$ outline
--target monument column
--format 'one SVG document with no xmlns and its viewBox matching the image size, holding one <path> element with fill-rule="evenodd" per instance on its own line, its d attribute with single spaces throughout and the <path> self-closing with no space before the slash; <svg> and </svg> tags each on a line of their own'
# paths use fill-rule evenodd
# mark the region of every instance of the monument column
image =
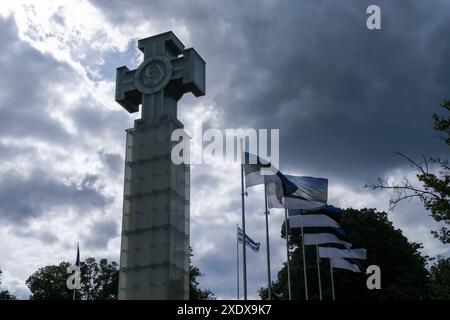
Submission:
<svg viewBox="0 0 450 320">
<path fill-rule="evenodd" d="M 194 49 L 186 49 L 179 39 L 171 31 L 138 41 L 138 47 L 144 54 L 144 60 L 137 70 L 130 70 L 125 66 L 117 68 L 116 91 L 116 101 L 130 113 L 139 111 L 139 105 L 142 104 L 141 119 L 135 121 L 135 127 L 127 130 L 121 251 L 120 256 L 119 299 L 189 299 L 189 164 L 175 165 L 171 160 L 171 149 L 176 142 L 171 142 L 171 135 L 174 130 L 184 127 L 177 117 L 177 102 L 185 92 L 191 92 L 196 96 L 205 95 L 205 63 Z"/>
</svg>

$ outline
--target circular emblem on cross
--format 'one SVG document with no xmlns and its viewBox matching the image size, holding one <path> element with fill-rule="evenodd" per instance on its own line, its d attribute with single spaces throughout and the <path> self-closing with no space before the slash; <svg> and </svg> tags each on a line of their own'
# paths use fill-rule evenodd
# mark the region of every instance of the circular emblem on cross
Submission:
<svg viewBox="0 0 450 320">
<path fill-rule="evenodd" d="M 171 78 L 173 69 L 171 61 L 165 56 L 154 56 L 147 59 L 140 65 L 135 74 L 135 84 L 137 89 L 144 94 L 152 94 L 160 91 L 167 85 Z"/>
</svg>

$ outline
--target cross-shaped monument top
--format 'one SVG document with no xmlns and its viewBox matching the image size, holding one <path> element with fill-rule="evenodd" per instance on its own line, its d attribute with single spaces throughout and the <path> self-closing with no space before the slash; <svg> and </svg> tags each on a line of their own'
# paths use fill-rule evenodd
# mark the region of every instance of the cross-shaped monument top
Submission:
<svg viewBox="0 0 450 320">
<path fill-rule="evenodd" d="M 117 68 L 116 81 L 116 93 L 115 100 L 131 113 L 139 111 L 139 105 L 142 104 L 142 119 L 149 122 L 158 121 L 162 118 L 176 118 L 176 104 L 185 92 L 191 92 L 197 97 L 205 94 L 205 62 L 193 48 L 185 49 L 181 41 L 175 36 L 173 32 L 168 32 L 138 40 L 138 47 L 144 54 L 144 60 L 136 70 L 130 70 L 125 66 Z"/>
</svg>

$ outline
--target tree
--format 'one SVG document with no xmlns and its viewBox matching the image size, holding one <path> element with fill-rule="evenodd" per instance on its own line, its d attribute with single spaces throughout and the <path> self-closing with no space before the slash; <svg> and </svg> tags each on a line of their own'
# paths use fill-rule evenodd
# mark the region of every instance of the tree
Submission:
<svg viewBox="0 0 450 320">
<path fill-rule="evenodd" d="M 16 297 L 14 295 L 10 294 L 8 290 L 2 290 L 4 291 L 0 291 L 0 300 L 16 300 Z M 0 285 L 1 283 L 1 277 L 2 271 L 0 268 Z"/>
<path fill-rule="evenodd" d="M 94 258 L 88 258 L 83 262 L 81 262 L 81 286 L 80 295 L 85 300 L 117 300 L 118 296 L 118 289 L 119 273 L 118 264 L 115 262 L 108 263 L 107 259 L 101 259 L 98 264 Z"/>
<path fill-rule="evenodd" d="M 89 300 L 116 300 L 118 296 L 119 266 L 116 262 L 109 263 L 107 259 L 102 259 L 97 263 L 95 258 L 88 258 L 80 263 L 81 275 L 81 289 L 76 291 L 76 299 Z M 26 281 L 26 283 L 32 293 L 31 299 L 38 300 L 69 300 L 73 299 L 73 291 L 67 288 L 66 281 L 70 275 L 66 271 L 70 263 L 63 262 L 56 266 L 48 266 L 41 268 L 30 276 Z M 197 267 L 190 265 L 189 269 L 190 283 L 190 300 L 201 300 L 214 299 L 213 294 L 210 290 L 204 290 L 200 289 L 197 278 L 203 275 Z"/>
<path fill-rule="evenodd" d="M 197 280 L 197 277 L 203 276 L 198 267 L 194 266 L 192 266 L 191 261 L 192 254 L 192 250 L 190 247 L 190 255 L 189 262 L 190 260 L 189 269 L 189 294 L 190 300 L 210 300 L 214 299 L 214 294 L 208 289 L 204 290 L 200 289 L 199 284 Z"/>
<path fill-rule="evenodd" d="M 420 161 L 414 160 L 401 153 L 396 153 L 408 162 L 416 173 L 416 176 L 420 185 L 415 184 L 405 177 L 399 182 L 390 182 L 384 178 L 379 178 L 377 182 L 369 184 L 365 186 L 374 190 L 381 190 L 386 189 L 394 191 L 394 196 L 390 201 L 390 209 L 394 209 L 398 203 L 404 200 L 416 198 L 422 202 L 426 210 L 429 210 L 433 219 L 446 225 L 439 230 L 432 231 L 432 234 L 443 243 L 450 243 L 450 229 L 446 226 L 450 226 L 450 165 L 448 159 L 434 158 L 428 158 L 424 156 Z M 444 117 L 433 113 L 434 125 L 434 129 L 442 134 L 440 137 L 447 145 L 450 149 L 450 116 Z M 448 113 L 450 110 L 450 100 L 444 100 L 441 105 Z"/>
<path fill-rule="evenodd" d="M 450 299 L 450 258 L 445 258 L 439 257 L 436 263 L 430 268 L 431 280 L 431 290 L 433 299 L 443 299 L 447 300 Z"/>
<path fill-rule="evenodd" d="M 66 283 L 69 275 L 66 270 L 70 266 L 70 262 L 62 262 L 58 265 L 53 265 L 40 268 L 29 277 L 25 282 L 33 295 L 29 299 L 36 300 L 69 300 L 73 298 L 73 291 L 68 289 Z"/>
<path fill-rule="evenodd" d="M 116 262 L 108 263 L 107 259 L 101 259 L 98 264 L 94 258 L 88 258 L 80 264 L 81 274 L 81 288 L 77 293 L 76 299 L 91 300 L 108 300 L 117 299 L 118 287 L 118 266 Z M 73 299 L 73 291 L 67 288 L 66 282 L 70 274 L 67 273 L 67 267 L 71 264 L 67 262 L 63 262 L 56 266 L 48 266 L 41 268 L 30 276 L 26 281 L 26 283 L 32 293 L 31 299 L 38 300 L 68 300 Z"/>
<path fill-rule="evenodd" d="M 341 226 L 348 232 L 351 243 L 367 248 L 367 260 L 360 261 L 364 267 L 373 264 L 380 266 L 381 272 L 382 290 L 369 290 L 366 286 L 366 275 L 345 270 L 334 269 L 334 277 L 336 297 L 340 300 L 349 299 L 424 299 L 430 297 L 429 276 L 426 266 L 427 257 L 420 255 L 421 245 L 409 242 L 402 234 L 401 230 L 395 229 L 389 220 L 385 212 L 378 212 L 373 209 L 345 209 L 341 221 Z M 301 234 L 298 229 L 293 229 L 290 238 L 290 246 L 293 251 L 291 255 L 291 278 L 293 299 L 304 299 L 303 261 L 301 247 Z M 309 295 L 311 299 L 318 299 L 318 293 L 317 272 L 314 246 L 306 246 L 306 253 Z M 284 264 L 278 275 L 277 281 L 273 283 L 272 289 L 273 295 L 276 299 L 287 299 L 288 294 L 286 265 Z M 325 299 L 331 299 L 331 280 L 328 259 L 321 259 L 321 273 L 323 294 Z M 260 295 L 262 299 L 267 299 L 267 288 L 260 288 Z M 282 238 L 285 238 L 284 223 L 281 229 Z"/>
</svg>

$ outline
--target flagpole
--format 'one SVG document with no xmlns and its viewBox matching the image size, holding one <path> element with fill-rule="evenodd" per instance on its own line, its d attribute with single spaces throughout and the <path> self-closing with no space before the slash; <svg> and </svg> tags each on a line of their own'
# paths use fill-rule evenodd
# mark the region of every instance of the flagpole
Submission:
<svg viewBox="0 0 450 320">
<path fill-rule="evenodd" d="M 288 223 L 288 210 L 286 206 L 285 207 L 285 226 L 286 242 L 287 262 L 287 266 L 288 286 L 288 297 L 290 301 L 292 299 L 291 292 L 291 287 L 290 268 L 290 264 L 289 245 L 289 236 L 287 223 Z"/>
<path fill-rule="evenodd" d="M 322 300 L 322 291 L 321 282 L 320 265 L 320 260 L 318 250 L 318 246 L 316 241 L 316 254 L 317 270 L 318 276 L 319 294 L 320 300 Z"/>
<path fill-rule="evenodd" d="M 243 238 L 244 236 L 242 248 L 243 246 L 243 280 L 244 296 L 244 300 L 247 300 L 247 278 L 246 257 L 246 242 L 245 235 L 246 237 L 245 218 L 245 203 L 244 196 L 245 198 L 244 186 L 244 165 L 242 160 L 243 152 L 243 141 L 241 138 L 240 142 L 241 156 L 241 185 L 242 219 L 242 224 Z"/>
<path fill-rule="evenodd" d="M 239 241 L 238 228 L 238 224 L 237 226 L 237 230 L 236 228 L 237 234 L 236 233 L 237 237 L 236 250 L 237 269 L 237 300 L 239 300 Z"/>
<path fill-rule="evenodd" d="M 332 263 L 332 259 L 330 256 L 329 260 L 330 264 L 331 283 L 332 287 L 332 296 L 334 302 L 335 299 L 335 294 L 334 283 L 334 279 Z"/>
<path fill-rule="evenodd" d="M 76 296 L 76 277 L 75 280 L 73 292 L 73 300 L 75 300 Z M 78 256 L 79 248 L 79 242 L 77 242 L 77 254 Z M 77 272 L 77 271 L 78 270 L 74 271 Z"/>
<path fill-rule="evenodd" d="M 271 279 L 270 258 L 270 245 L 269 236 L 268 217 L 269 213 L 268 209 L 267 200 L 267 190 L 266 185 L 264 182 L 265 208 L 265 212 L 266 232 L 266 238 L 267 258 L 267 262 L 268 282 L 268 300 L 271 300 L 272 297 L 271 292 Z"/>
<path fill-rule="evenodd" d="M 307 277 L 306 264 L 305 247 L 304 242 L 304 236 L 303 227 L 301 227 L 302 243 L 303 264 L 304 277 L 305 291 L 305 299 L 308 300 L 309 300 L 308 289 Z"/>
</svg>

